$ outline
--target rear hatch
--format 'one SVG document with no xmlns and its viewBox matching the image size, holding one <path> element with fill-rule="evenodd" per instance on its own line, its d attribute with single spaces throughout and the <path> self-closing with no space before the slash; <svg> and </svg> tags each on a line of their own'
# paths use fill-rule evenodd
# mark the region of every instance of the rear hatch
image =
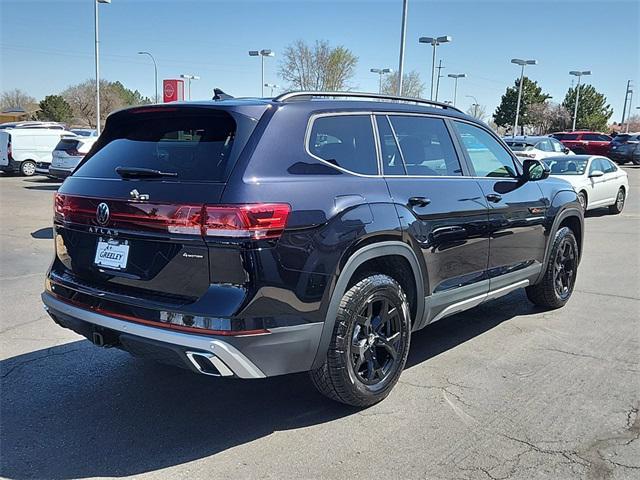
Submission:
<svg viewBox="0 0 640 480">
<path fill-rule="evenodd" d="M 51 279 L 119 297 L 146 298 L 150 301 L 177 304 L 192 302 L 204 294 L 209 284 L 209 263 L 202 222 L 208 205 L 219 203 L 229 174 L 255 127 L 257 119 L 237 112 L 211 108 L 182 106 L 164 107 L 155 106 L 122 111 L 110 116 L 103 133 L 89 155 L 85 157 L 73 175 L 66 180 L 55 197 L 54 220 L 56 243 L 56 258 L 51 273 Z"/>
<path fill-rule="evenodd" d="M 52 154 L 52 159 L 51 166 L 55 168 L 59 168 L 67 170 L 75 168 L 85 154 L 78 152 L 82 144 L 81 139 L 70 137 L 72 138 L 62 138 L 55 148 Z"/>
</svg>

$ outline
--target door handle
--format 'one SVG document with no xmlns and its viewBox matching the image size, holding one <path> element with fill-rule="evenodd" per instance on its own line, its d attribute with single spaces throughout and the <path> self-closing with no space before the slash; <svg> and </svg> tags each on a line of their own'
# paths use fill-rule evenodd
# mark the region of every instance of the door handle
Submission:
<svg viewBox="0 0 640 480">
<path fill-rule="evenodd" d="M 488 194 L 487 196 L 486 194 L 486 199 L 490 202 L 495 203 L 499 202 L 502 200 L 502 196 L 498 194 Z"/>
<path fill-rule="evenodd" d="M 425 197 L 419 197 L 415 196 L 417 197 L 409 197 L 408 202 L 409 206 L 413 206 L 424 207 L 430 204 L 431 200 Z"/>
</svg>

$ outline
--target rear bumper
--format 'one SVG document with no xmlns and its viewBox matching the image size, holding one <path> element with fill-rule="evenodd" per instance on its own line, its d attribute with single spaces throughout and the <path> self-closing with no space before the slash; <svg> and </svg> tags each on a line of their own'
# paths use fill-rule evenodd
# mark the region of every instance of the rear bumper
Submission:
<svg viewBox="0 0 640 480">
<path fill-rule="evenodd" d="M 72 174 L 72 170 L 69 170 L 52 167 L 49 167 L 48 171 L 48 175 L 53 177 L 58 178 L 64 179 Z"/>
<path fill-rule="evenodd" d="M 36 162 L 36 167 L 35 172 L 39 174 L 41 174 L 48 175 L 49 173 L 50 163 L 42 162 L 38 162 L 37 164 Z"/>
<path fill-rule="evenodd" d="M 228 337 L 210 336 L 181 332 L 125 321 L 78 307 L 59 300 L 47 292 L 43 292 L 41 297 L 47 311 L 58 325 L 71 329 L 93 341 L 97 338 L 105 339 L 105 345 L 115 346 L 139 355 L 149 352 L 153 358 L 163 360 L 175 359 L 171 363 L 203 373 L 216 375 L 206 370 L 207 360 L 216 368 L 212 370 L 221 376 L 236 376 L 240 378 L 260 378 L 309 370 L 316 354 L 322 330 L 323 323 L 312 323 L 271 329 L 269 334 Z"/>
</svg>

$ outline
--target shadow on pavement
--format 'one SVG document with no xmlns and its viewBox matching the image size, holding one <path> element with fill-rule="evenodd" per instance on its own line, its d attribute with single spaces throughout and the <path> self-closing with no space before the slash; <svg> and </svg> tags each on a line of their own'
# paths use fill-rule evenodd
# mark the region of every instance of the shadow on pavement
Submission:
<svg viewBox="0 0 640 480">
<path fill-rule="evenodd" d="M 306 373 L 260 380 L 217 379 L 166 366 L 137 360 L 122 351 L 100 349 L 83 340 L 10 358 L 0 362 L 1 387 L 0 476 L 12 479 L 71 479 L 93 477 L 123 477 L 158 470 L 209 456 L 283 430 L 295 429 L 333 421 L 358 411 L 331 401 L 316 393 Z M 407 367 L 415 366 L 480 334 L 519 314 L 531 314 L 534 310 L 521 293 L 514 293 L 503 299 L 441 321 L 414 335 Z"/>
<path fill-rule="evenodd" d="M 32 238 L 39 239 L 52 239 L 53 237 L 53 228 L 51 227 L 45 227 L 47 228 L 42 228 L 35 231 L 30 234 Z"/>
</svg>

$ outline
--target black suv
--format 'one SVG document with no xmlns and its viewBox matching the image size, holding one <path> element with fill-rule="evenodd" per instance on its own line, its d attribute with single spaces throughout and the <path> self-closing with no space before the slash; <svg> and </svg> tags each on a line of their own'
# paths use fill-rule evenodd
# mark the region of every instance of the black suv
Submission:
<svg viewBox="0 0 640 480">
<path fill-rule="evenodd" d="M 54 210 L 55 253 L 42 298 L 53 320 L 102 346 L 115 346 L 135 354 L 178 365 L 206 375 L 257 378 L 310 370 L 316 388 L 329 397 L 351 405 L 366 406 L 382 400 L 397 382 L 407 359 L 411 333 L 435 321 L 523 287 L 534 304 L 555 308 L 563 306 L 572 294 L 582 247 L 583 214 L 575 192 L 566 181 L 550 178 L 548 168 L 536 160 L 519 161 L 488 127 L 451 106 L 427 101 L 369 94 L 296 92 L 269 99 L 233 99 L 136 107 L 111 114 L 98 141 L 56 194 Z"/>
<path fill-rule="evenodd" d="M 610 144 L 609 157 L 617 163 L 621 165 L 630 161 L 636 165 L 640 165 L 640 133 L 622 133 L 615 136 Z"/>
</svg>

